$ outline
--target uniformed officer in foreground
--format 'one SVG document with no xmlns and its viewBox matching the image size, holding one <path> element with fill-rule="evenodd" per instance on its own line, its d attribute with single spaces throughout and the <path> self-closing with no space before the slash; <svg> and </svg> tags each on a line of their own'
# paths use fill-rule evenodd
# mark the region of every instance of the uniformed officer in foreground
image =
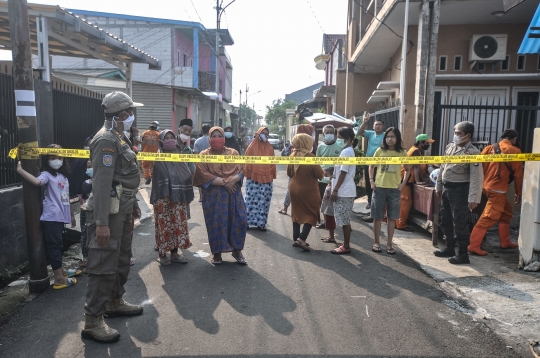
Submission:
<svg viewBox="0 0 540 358">
<path fill-rule="evenodd" d="M 107 326 L 102 317 L 127 316 L 142 314 L 143 307 L 127 303 L 122 297 L 125 292 L 124 288 L 130 268 L 131 246 L 132 216 L 140 217 L 140 210 L 137 203 L 136 195 L 140 181 L 140 176 L 135 153 L 130 142 L 123 133 L 129 130 L 134 120 L 133 109 L 144 105 L 133 101 L 129 96 L 121 92 L 112 92 L 104 97 L 102 105 L 105 115 L 105 124 L 95 136 L 90 145 L 90 152 L 93 170 L 93 191 L 87 203 L 87 218 L 89 250 L 87 267 L 88 279 L 85 308 L 85 326 L 81 333 L 81 337 L 92 339 L 99 342 L 113 342 L 119 339 L 120 335 L 118 331 Z"/>
<path fill-rule="evenodd" d="M 435 251 L 434 255 L 438 257 L 449 257 L 449 262 L 453 264 L 466 264 L 470 263 L 467 250 L 470 240 L 470 236 L 468 224 L 468 213 L 476 208 L 481 199 L 483 176 L 483 167 L 478 163 L 462 163 L 458 164 L 442 164 L 437 178 L 436 193 L 441 199 L 440 210 L 440 226 L 446 238 L 446 249 Z M 471 143 L 475 128 L 472 122 L 465 121 L 455 124 L 453 142 L 446 147 L 444 156 L 467 155 L 479 155 L 480 151 Z M 454 246 L 458 243 L 458 254 L 456 255 Z"/>
</svg>

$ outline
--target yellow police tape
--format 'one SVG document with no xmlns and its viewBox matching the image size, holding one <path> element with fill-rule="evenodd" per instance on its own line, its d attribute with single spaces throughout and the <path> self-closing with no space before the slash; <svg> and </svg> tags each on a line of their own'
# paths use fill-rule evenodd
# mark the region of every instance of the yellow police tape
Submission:
<svg viewBox="0 0 540 358">
<path fill-rule="evenodd" d="M 403 164 L 407 165 L 422 164 L 441 164 L 446 163 L 453 164 L 495 162 L 509 162 L 540 161 L 540 153 L 477 155 L 397 157 L 300 157 L 244 156 L 200 155 L 192 154 L 160 153 L 138 152 L 137 160 L 171 162 L 189 162 L 247 164 L 288 164 L 311 165 L 316 164 L 337 165 Z M 35 159 L 42 155 L 56 155 L 73 158 L 89 158 L 90 150 L 47 148 L 35 148 L 20 146 L 9 151 L 9 156 L 13 159 Z"/>
</svg>

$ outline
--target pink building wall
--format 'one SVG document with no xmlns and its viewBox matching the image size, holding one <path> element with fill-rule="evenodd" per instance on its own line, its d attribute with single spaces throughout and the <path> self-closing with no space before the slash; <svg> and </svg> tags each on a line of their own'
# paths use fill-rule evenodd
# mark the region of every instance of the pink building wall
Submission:
<svg viewBox="0 0 540 358">
<path fill-rule="evenodd" d="M 187 63 L 185 67 L 191 67 L 193 58 L 193 43 L 192 39 L 188 37 L 183 33 L 177 29 L 175 31 L 174 49 L 175 67 L 184 67 L 184 54 L 187 55 Z M 178 53 L 180 50 L 180 61 L 178 58 Z"/>
<path fill-rule="evenodd" d="M 201 43 L 199 47 L 199 71 L 208 72 L 211 70 L 212 51 L 208 45 Z"/>
</svg>

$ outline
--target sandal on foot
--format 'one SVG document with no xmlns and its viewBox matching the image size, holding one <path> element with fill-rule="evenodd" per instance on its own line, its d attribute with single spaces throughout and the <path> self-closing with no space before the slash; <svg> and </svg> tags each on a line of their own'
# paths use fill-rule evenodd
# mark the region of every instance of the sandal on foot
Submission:
<svg viewBox="0 0 540 358">
<path fill-rule="evenodd" d="M 330 237 L 326 237 L 326 238 L 321 239 L 323 243 L 336 243 L 336 241 L 334 238 L 333 241 Z"/>
<path fill-rule="evenodd" d="M 344 245 L 342 245 L 337 248 L 333 250 L 329 251 L 333 254 L 341 255 L 346 254 L 350 254 L 351 252 L 350 248 L 345 248 Z"/>
<path fill-rule="evenodd" d="M 236 256 L 233 252 L 232 256 L 239 264 L 243 265 L 247 265 L 247 262 L 244 256 L 240 253 L 237 255 Z"/>
<path fill-rule="evenodd" d="M 391 255 L 395 255 L 396 253 L 395 249 L 391 248 L 390 248 L 386 250 L 387 254 Z"/>
<path fill-rule="evenodd" d="M 296 242 L 298 247 L 302 248 L 303 250 L 307 252 L 310 251 L 310 250 L 307 243 L 303 241 L 300 240 L 302 239 L 298 239 L 294 242 Z"/>
<path fill-rule="evenodd" d="M 187 264 L 188 262 L 188 260 L 182 255 L 177 256 L 179 257 L 173 258 L 171 256 L 170 260 L 171 262 L 176 263 Z"/>
<path fill-rule="evenodd" d="M 80 268 L 86 268 L 87 264 L 87 260 L 82 260 L 79 265 Z"/>
<path fill-rule="evenodd" d="M 365 208 L 367 210 L 371 209 L 371 207 L 370 203 L 368 203 Z"/>
<path fill-rule="evenodd" d="M 131 257 L 130 260 L 130 266 L 133 266 L 135 263 L 136 259 L 133 257 Z"/>
<path fill-rule="evenodd" d="M 284 215 L 288 215 L 286 210 L 281 209 L 277 212 L 280 214 Z"/>
<path fill-rule="evenodd" d="M 222 264 L 222 260 L 221 258 L 217 259 L 219 258 L 213 258 L 212 257 L 211 262 L 214 265 L 218 265 Z"/>
<path fill-rule="evenodd" d="M 64 277 L 71 278 L 75 276 L 77 276 L 81 274 L 83 272 L 80 270 L 72 269 L 68 269 L 66 273 L 65 275 L 64 273 Z"/>
<path fill-rule="evenodd" d="M 379 246 L 375 244 L 372 247 L 372 251 L 378 253 L 382 252 L 381 251 L 381 250 L 380 246 Z"/>
<path fill-rule="evenodd" d="M 78 282 L 77 281 L 75 278 L 67 278 L 66 280 L 66 284 L 63 284 L 59 285 L 55 284 L 53 285 L 53 289 L 58 290 L 73 286 L 74 285 Z"/>
<path fill-rule="evenodd" d="M 167 266 L 167 265 L 171 265 L 171 262 L 169 258 L 165 257 L 159 257 L 156 261 L 162 265 Z"/>
</svg>

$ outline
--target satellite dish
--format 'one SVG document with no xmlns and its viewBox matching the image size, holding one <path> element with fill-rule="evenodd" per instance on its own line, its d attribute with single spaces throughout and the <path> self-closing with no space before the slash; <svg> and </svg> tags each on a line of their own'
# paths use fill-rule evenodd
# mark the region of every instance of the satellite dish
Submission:
<svg viewBox="0 0 540 358">
<path fill-rule="evenodd" d="M 474 52 L 479 58 L 486 59 L 492 57 L 497 53 L 498 49 L 498 43 L 496 39 L 491 36 L 483 36 L 478 38 L 474 44 Z"/>
</svg>

